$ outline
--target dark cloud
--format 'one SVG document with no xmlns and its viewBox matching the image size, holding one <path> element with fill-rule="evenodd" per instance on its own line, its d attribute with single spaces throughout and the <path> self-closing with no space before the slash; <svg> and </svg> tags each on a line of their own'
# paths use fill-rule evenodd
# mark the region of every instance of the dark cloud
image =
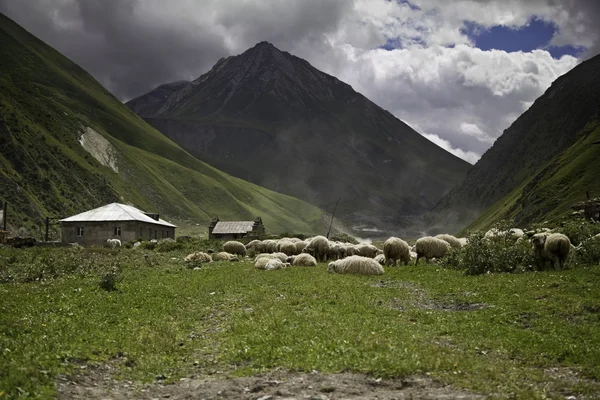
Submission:
<svg viewBox="0 0 600 400">
<path fill-rule="evenodd" d="M 207 71 L 220 57 L 230 55 L 232 51 L 241 51 L 261 40 L 270 40 L 283 43 L 306 39 L 314 34 L 318 35 L 325 29 L 335 29 L 347 1 L 330 1 L 321 6 L 297 1 L 268 8 L 263 2 L 205 1 L 175 1 L 171 2 L 135 0 L 0 0 L 0 11 L 8 16 L 79 64 L 93 75 L 119 98 L 128 99 L 143 93 L 162 83 L 183 79 L 192 79 Z"/>
</svg>

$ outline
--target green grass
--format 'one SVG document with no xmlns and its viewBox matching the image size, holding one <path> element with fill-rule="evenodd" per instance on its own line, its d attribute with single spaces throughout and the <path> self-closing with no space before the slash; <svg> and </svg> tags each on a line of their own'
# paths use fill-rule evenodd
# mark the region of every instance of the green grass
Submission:
<svg viewBox="0 0 600 400">
<path fill-rule="evenodd" d="M 144 210 L 160 213 L 164 218 L 198 223 L 204 226 L 217 215 L 223 220 L 253 219 L 261 216 L 269 232 L 323 233 L 326 228 L 326 213 L 318 208 L 292 197 L 279 194 L 230 176 L 198 160 L 147 124 L 113 96 L 81 68 L 0 14 L 0 105 L 0 186 L 4 188 L 0 200 L 11 203 L 9 225 L 14 231 L 23 225 L 39 238 L 44 217 L 48 215 L 64 217 L 115 201 L 130 203 Z M 77 141 L 83 127 L 91 127 L 108 140 L 117 151 L 119 174 L 101 165 Z"/>
<path fill-rule="evenodd" d="M 251 375 L 276 368 L 327 373 L 354 371 L 378 377 L 400 377 L 425 374 L 454 386 L 501 397 L 538 398 L 595 393 L 600 375 L 600 295 L 596 288 L 600 278 L 600 266 L 553 272 L 465 276 L 460 272 L 429 265 L 390 268 L 380 277 L 328 275 L 325 265 L 268 272 L 255 270 L 250 262 L 205 264 L 199 272 L 188 269 L 182 261 L 187 249 L 163 253 L 137 249 L 107 250 L 99 249 L 0 249 L 0 318 L 0 390 L 9 398 L 25 395 L 44 399 L 55 395 L 54 381 L 57 374 L 79 373 L 82 367 L 106 364 L 115 366 L 117 379 L 130 379 L 138 384 L 155 381 L 157 375 L 165 375 L 170 383 L 183 377 L 212 375 L 220 371 L 233 375 Z M 562 381 L 544 372 L 553 366 L 574 370 L 584 379 L 580 382 Z M 122 278 L 115 291 L 107 292 L 98 286 L 103 275 L 115 273 Z M 216 245 L 207 242 L 197 248 Z"/>
<path fill-rule="evenodd" d="M 487 230 L 496 223 L 503 220 L 513 220 L 517 226 L 521 226 L 545 221 L 554 222 L 559 221 L 572 212 L 571 206 L 578 202 L 586 200 L 586 191 L 593 197 L 600 197 L 600 165 L 598 161 L 600 154 L 600 120 L 595 119 L 584 128 L 575 143 L 502 199 L 489 208 L 467 227 L 463 231 Z"/>
</svg>

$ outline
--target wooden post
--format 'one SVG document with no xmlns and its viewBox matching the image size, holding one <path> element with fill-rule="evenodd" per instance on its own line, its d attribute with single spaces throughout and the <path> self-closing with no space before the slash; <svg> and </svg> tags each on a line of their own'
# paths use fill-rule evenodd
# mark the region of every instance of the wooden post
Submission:
<svg viewBox="0 0 600 400">
<path fill-rule="evenodd" d="M 45 222 L 45 242 L 48 242 L 49 240 L 49 217 L 46 217 Z"/>
<path fill-rule="evenodd" d="M 340 200 L 341 200 L 341 196 L 337 201 L 333 211 L 331 219 L 329 228 L 327 233 L 326 238 L 329 239 L 329 237 L 331 230 L 334 217 L 335 213 L 336 210 Z"/>
</svg>

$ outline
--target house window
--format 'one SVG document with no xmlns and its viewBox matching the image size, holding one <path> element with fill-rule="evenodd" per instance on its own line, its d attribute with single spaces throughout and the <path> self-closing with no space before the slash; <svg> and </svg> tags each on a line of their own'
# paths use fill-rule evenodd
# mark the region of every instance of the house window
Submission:
<svg viewBox="0 0 600 400">
<path fill-rule="evenodd" d="M 121 236 L 121 227 L 117 226 L 119 227 L 114 227 L 113 230 L 113 236 Z"/>
<path fill-rule="evenodd" d="M 78 237 L 80 237 L 84 236 L 84 227 L 77 227 L 76 229 L 76 233 Z"/>
</svg>

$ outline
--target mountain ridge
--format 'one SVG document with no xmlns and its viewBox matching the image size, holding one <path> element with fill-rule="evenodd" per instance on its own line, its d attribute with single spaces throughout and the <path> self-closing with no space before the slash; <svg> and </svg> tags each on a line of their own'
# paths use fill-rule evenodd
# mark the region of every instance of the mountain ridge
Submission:
<svg viewBox="0 0 600 400">
<path fill-rule="evenodd" d="M 231 174 L 277 191 L 295 196 L 324 208 L 332 209 L 338 198 L 342 198 L 338 212 L 341 219 L 354 226 L 407 229 L 418 224 L 420 216 L 448 190 L 463 179 L 470 165 L 432 143 L 403 122 L 352 89 L 350 85 L 316 69 L 307 61 L 279 50 L 268 42 L 261 42 L 239 55 L 221 59 L 207 72 L 187 84 L 162 86 L 128 102 L 127 106 L 195 156 Z"/>
</svg>

